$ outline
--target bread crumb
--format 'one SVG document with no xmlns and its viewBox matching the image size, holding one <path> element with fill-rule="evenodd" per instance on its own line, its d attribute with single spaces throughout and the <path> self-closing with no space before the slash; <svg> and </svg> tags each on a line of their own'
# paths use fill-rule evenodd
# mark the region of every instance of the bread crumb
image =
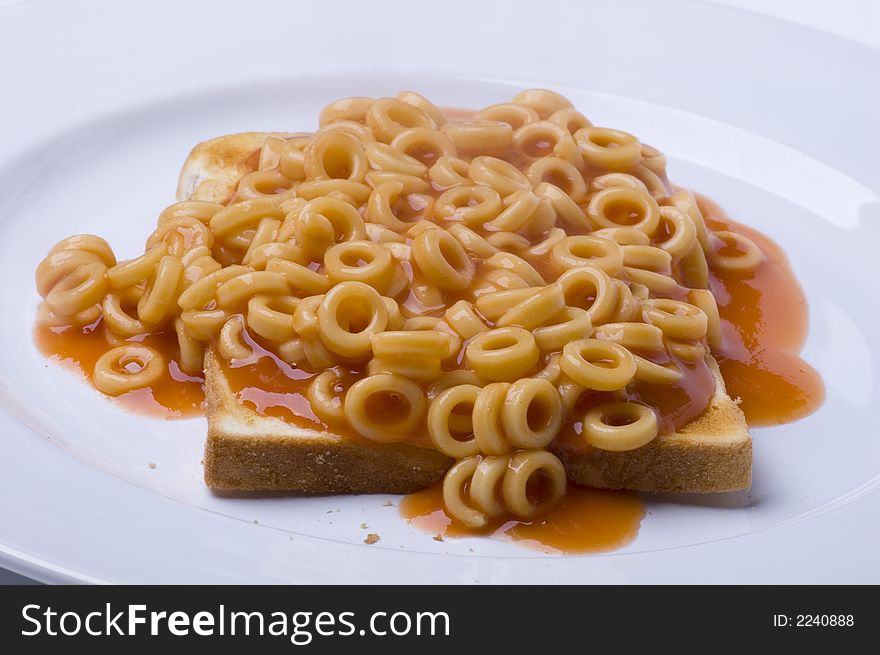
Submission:
<svg viewBox="0 0 880 655">
<path fill-rule="evenodd" d="M 368 529 L 368 525 L 365 521 L 364 523 L 361 523 L 360 526 L 361 529 Z"/>
<path fill-rule="evenodd" d="M 438 542 L 442 542 L 445 540 L 444 539 L 443 535 L 439 534 L 437 534 L 433 536 L 433 540 Z"/>
<path fill-rule="evenodd" d="M 394 505 L 393 501 L 387 500 L 382 504 L 382 506 L 387 507 L 393 507 Z"/>
<path fill-rule="evenodd" d="M 156 469 L 157 467 L 157 465 L 153 462 L 149 462 L 148 465 L 148 467 L 152 470 Z"/>
<path fill-rule="evenodd" d="M 364 540 L 364 543 L 370 545 L 374 544 L 380 540 L 380 536 L 375 533 L 369 533 Z"/>
</svg>

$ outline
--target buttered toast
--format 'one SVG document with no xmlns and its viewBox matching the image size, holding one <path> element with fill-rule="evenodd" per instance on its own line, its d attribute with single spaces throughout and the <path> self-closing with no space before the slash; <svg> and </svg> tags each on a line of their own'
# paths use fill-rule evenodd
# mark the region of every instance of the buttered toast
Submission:
<svg viewBox="0 0 880 655">
<path fill-rule="evenodd" d="M 418 490 L 440 481 L 454 460 L 433 449 L 406 444 L 361 444 L 332 433 L 301 429 L 276 418 L 264 416 L 241 404 L 232 391 L 215 354 L 209 351 L 205 360 L 209 430 L 204 459 L 206 484 L 213 489 L 255 491 L 289 491 L 307 493 L 403 493 Z M 743 414 L 727 393 L 716 362 L 709 356 L 706 360 L 715 378 L 715 392 L 704 414 L 673 434 L 664 434 L 637 449 L 619 452 L 587 447 L 572 449 L 556 443 L 552 449 L 563 462 L 570 481 L 591 487 L 658 492 L 713 493 L 747 489 L 751 481 L 751 441 Z M 260 146 L 268 133 L 245 133 L 222 137 L 197 145 L 182 168 L 177 200 L 206 200 L 220 203 L 233 197 L 239 177 L 256 168 Z"/>
</svg>

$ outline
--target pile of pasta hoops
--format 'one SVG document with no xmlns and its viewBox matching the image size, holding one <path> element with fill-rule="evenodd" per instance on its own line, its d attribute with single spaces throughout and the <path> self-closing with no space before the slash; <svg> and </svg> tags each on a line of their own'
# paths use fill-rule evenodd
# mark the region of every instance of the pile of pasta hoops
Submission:
<svg viewBox="0 0 880 655">
<path fill-rule="evenodd" d="M 244 176 L 227 204 L 187 200 L 164 209 L 142 255 L 119 263 L 107 242 L 95 235 L 77 235 L 58 242 L 36 270 L 41 322 L 58 329 L 95 325 L 106 331 L 110 345 L 94 367 L 93 384 L 110 396 L 149 386 L 172 364 L 140 340 L 146 335 L 174 329 L 180 351 L 174 364 L 187 374 L 200 376 L 208 347 L 232 364 L 254 358 L 253 342 L 312 376 L 307 395 L 314 413 L 330 426 L 343 426 L 376 443 L 403 441 L 426 432 L 437 449 L 456 460 L 444 479 L 443 496 L 449 514 L 474 528 L 506 513 L 525 518 L 537 516 L 557 503 L 566 490 L 566 471 L 550 447 L 566 423 L 582 422 L 582 438 L 594 448 L 623 452 L 646 445 L 661 431 L 657 410 L 626 393 L 632 385 L 676 385 L 688 368 L 699 364 L 722 339 L 718 310 L 708 286 L 708 267 L 747 272 L 763 258 L 761 251 L 741 234 L 708 230 L 692 194 L 669 185 L 663 155 L 626 132 L 595 126 L 563 97 L 547 90 L 526 90 L 507 103 L 489 106 L 468 119 L 452 121 L 426 98 L 409 91 L 391 99 L 347 98 L 324 108 L 316 133 L 266 138 L 256 170 Z M 582 399 L 597 393 L 604 401 L 577 415 Z"/>
</svg>

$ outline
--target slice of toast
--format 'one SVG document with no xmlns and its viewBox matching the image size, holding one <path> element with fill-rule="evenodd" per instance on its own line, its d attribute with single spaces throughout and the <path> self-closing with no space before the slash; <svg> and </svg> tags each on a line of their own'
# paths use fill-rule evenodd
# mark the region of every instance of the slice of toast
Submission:
<svg viewBox="0 0 880 655">
<path fill-rule="evenodd" d="M 306 493 L 409 493 L 439 482 L 453 461 L 437 451 L 408 444 L 360 444 L 331 433 L 302 429 L 277 418 L 263 416 L 241 404 L 231 389 L 214 353 L 207 353 L 205 367 L 209 427 L 204 460 L 206 485 L 216 490 L 287 491 Z M 715 393 L 706 412 L 677 433 L 663 435 L 637 450 L 614 453 L 593 448 L 571 450 L 561 446 L 555 448 L 573 482 L 586 486 L 654 492 L 718 493 L 746 489 L 751 485 L 751 442 L 744 416 L 734 400 L 728 396 L 717 363 L 711 357 L 708 361 L 716 379 Z M 178 188 L 178 199 L 209 200 L 219 202 L 232 197 L 241 175 L 256 168 L 258 151 L 264 139 L 276 133 L 244 133 L 222 137 L 197 145 L 184 164 Z"/>
</svg>

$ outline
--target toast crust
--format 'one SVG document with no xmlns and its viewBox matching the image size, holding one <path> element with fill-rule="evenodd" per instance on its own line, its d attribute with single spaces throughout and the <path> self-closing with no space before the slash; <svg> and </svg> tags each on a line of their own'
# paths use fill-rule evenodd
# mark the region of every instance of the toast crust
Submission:
<svg viewBox="0 0 880 655">
<path fill-rule="evenodd" d="M 437 451 L 408 444 L 361 444 L 330 433 L 300 429 L 278 418 L 265 417 L 242 406 L 232 392 L 215 357 L 210 351 L 206 357 L 206 389 L 209 427 L 204 459 L 205 483 L 214 490 L 281 491 L 322 494 L 331 493 L 409 493 L 439 482 L 453 461 Z M 717 363 L 711 357 L 707 359 L 716 379 L 716 391 L 705 413 L 674 434 L 660 436 L 640 449 L 624 452 L 612 452 L 587 448 L 573 451 L 556 444 L 553 449 L 565 465 L 569 478 L 577 484 L 600 488 L 660 492 L 716 493 L 747 489 L 751 483 L 752 446 L 744 416 L 734 400 L 727 395 Z M 222 202 L 232 197 L 241 176 L 257 167 L 256 154 L 267 136 L 285 136 L 281 133 L 248 132 L 218 138 L 196 145 L 185 162 L 178 186 L 178 198 Z"/>
<path fill-rule="evenodd" d="M 708 362 L 716 380 L 716 390 L 705 412 L 678 432 L 660 436 L 641 448 L 623 452 L 611 452 L 593 448 L 574 452 L 559 446 L 552 449 L 563 462 L 570 479 L 575 483 L 591 487 L 656 492 L 716 493 L 749 489 L 751 482 L 752 444 L 744 417 L 736 402 L 728 396 L 716 362 L 710 357 Z"/>
<path fill-rule="evenodd" d="M 347 493 L 410 493 L 438 483 L 454 461 L 436 450 L 405 444 L 372 444 L 351 441 L 332 433 L 303 429 L 277 418 L 263 416 L 241 405 L 230 388 L 217 357 L 209 351 L 205 363 L 208 430 L 204 461 L 205 483 L 214 490 L 283 491 L 316 494 Z M 705 413 L 677 433 L 661 436 L 639 449 L 615 453 L 594 448 L 572 451 L 557 444 L 553 449 L 562 461 L 572 482 L 588 487 L 656 492 L 717 493 L 748 489 L 751 483 L 752 445 L 742 413 L 733 400 L 727 395 L 716 362 L 708 360 L 716 379 L 716 391 Z"/>
<path fill-rule="evenodd" d="M 259 152 L 266 138 L 270 136 L 285 137 L 288 133 L 276 132 L 244 132 L 214 139 L 199 143 L 193 148 L 183 166 L 179 177 L 176 195 L 178 201 L 192 200 L 222 203 L 231 199 L 242 176 L 257 169 L 259 162 Z"/>
<path fill-rule="evenodd" d="M 205 360 L 208 431 L 204 460 L 205 483 L 211 488 L 219 490 L 262 491 L 292 491 L 315 494 L 351 493 L 411 493 L 439 482 L 453 461 L 438 451 L 408 444 L 373 444 L 350 441 L 332 433 L 303 429 L 276 418 L 262 416 L 240 404 L 230 388 L 217 358 L 210 350 Z"/>
</svg>

